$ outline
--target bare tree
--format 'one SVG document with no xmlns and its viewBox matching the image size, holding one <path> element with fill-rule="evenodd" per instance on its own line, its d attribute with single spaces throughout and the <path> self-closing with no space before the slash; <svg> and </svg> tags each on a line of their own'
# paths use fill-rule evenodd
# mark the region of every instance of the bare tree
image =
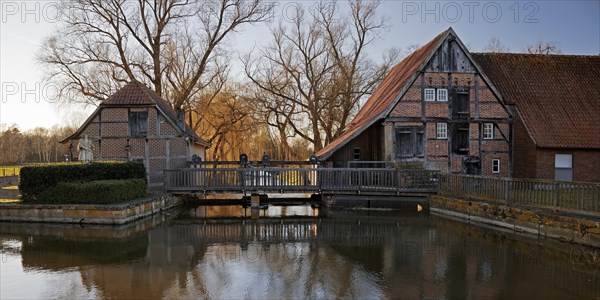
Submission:
<svg viewBox="0 0 600 300">
<path fill-rule="evenodd" d="M 238 95 L 228 89 L 226 89 L 210 94 L 204 94 L 192 110 L 192 123 L 195 130 L 204 134 L 208 141 L 212 143 L 211 147 L 208 154 L 212 160 L 237 160 L 239 155 L 247 150 L 251 138 L 253 138 L 256 127 L 253 110 L 250 103 L 247 98 Z"/>
<path fill-rule="evenodd" d="M 254 97 L 260 104 L 268 124 L 276 128 L 282 141 L 292 136 L 298 136 L 312 144 L 315 152 L 342 133 L 351 117 L 358 109 L 359 101 L 371 93 L 398 57 L 397 52 L 393 52 L 385 57 L 380 65 L 367 58 L 365 51 L 385 28 L 385 21 L 377 15 L 378 1 L 366 1 L 354 0 L 348 2 L 348 16 L 341 14 L 337 2 L 319 3 L 316 8 L 308 11 L 301 6 L 296 6 L 295 15 L 289 25 L 282 23 L 272 29 L 272 41 L 270 45 L 260 48 L 257 53 L 251 53 L 243 59 L 246 74 L 254 88 Z"/>
<path fill-rule="evenodd" d="M 525 51 L 526 53 L 535 54 L 560 54 L 561 52 L 560 47 L 554 42 L 545 42 L 542 40 L 540 40 L 534 44 L 528 44 Z"/>
<path fill-rule="evenodd" d="M 490 39 L 487 44 L 488 45 L 484 46 L 483 51 L 487 52 L 496 53 L 505 53 L 510 51 L 510 49 L 501 42 L 499 38 L 493 37 L 495 38 Z"/>
<path fill-rule="evenodd" d="M 216 78 L 223 69 L 219 63 L 224 52 L 222 45 L 228 36 L 240 29 L 242 25 L 261 22 L 267 19 L 273 4 L 265 3 L 261 0 L 225 0 L 203 1 L 181 0 L 83 0 L 63 2 L 65 19 L 63 26 L 44 43 L 38 58 L 46 67 L 48 80 L 60 87 L 59 96 L 65 101 L 80 101 L 93 104 L 104 99 L 127 82 L 134 81 L 145 82 L 176 107 L 186 104 L 191 107 L 190 99 Z"/>
<path fill-rule="evenodd" d="M 23 132 L 22 133 L 16 125 L 12 125 L 5 130 L 0 132 L 0 153 L 5 154 L 0 157 L 0 164 L 21 164 L 25 162 L 46 162 L 63 161 L 66 154 L 69 158 L 69 148 L 63 145 L 59 144 L 60 140 L 74 132 L 77 128 L 65 126 L 55 126 L 50 129 L 42 128 L 37 128 Z"/>
</svg>

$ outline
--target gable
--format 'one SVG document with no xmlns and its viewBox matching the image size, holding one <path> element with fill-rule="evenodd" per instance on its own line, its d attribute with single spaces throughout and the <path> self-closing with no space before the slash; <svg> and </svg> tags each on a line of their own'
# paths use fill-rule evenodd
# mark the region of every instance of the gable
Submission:
<svg viewBox="0 0 600 300">
<path fill-rule="evenodd" d="M 157 111 L 177 134 L 183 136 L 198 144 L 209 147 L 209 143 L 198 136 L 184 121 L 181 127 L 177 125 L 177 113 L 170 106 L 167 102 L 142 83 L 134 81 L 124 86 L 115 93 L 103 101 L 97 109 L 75 133 L 60 142 L 65 143 L 73 139 L 77 139 L 86 131 L 89 126 L 94 127 L 93 123 L 98 123 L 98 118 L 102 121 L 113 121 L 124 123 L 126 128 L 129 116 L 127 112 L 131 110 L 141 109 L 151 112 L 148 118 L 148 130 L 155 133 L 160 134 L 160 129 L 157 133 Z M 128 128 L 123 129 L 123 124 L 119 125 L 106 125 L 112 128 L 115 127 L 115 136 L 127 136 L 124 132 Z M 107 136 L 105 132 L 99 131 L 98 136 Z"/>
<path fill-rule="evenodd" d="M 438 47 L 441 40 L 452 30 L 448 29 L 440 34 L 423 46 L 405 58 L 393 67 L 354 118 L 343 133 L 329 144 L 315 154 L 321 159 L 326 159 L 330 157 L 332 153 L 344 145 L 378 120 L 386 116 L 405 91 L 416 78 L 418 70 L 422 69 L 424 65 L 430 58 L 432 51 Z"/>
<path fill-rule="evenodd" d="M 476 72 L 475 67 L 466 53 L 459 43 L 457 38 L 450 34 L 442 43 L 440 46 L 432 55 L 424 70 L 426 72 Z"/>
<path fill-rule="evenodd" d="M 506 115 L 511 114 L 505 105 L 501 97 L 485 75 L 481 73 L 480 69 L 464 45 L 451 28 L 449 28 L 394 66 L 342 134 L 328 145 L 316 153 L 319 159 L 327 159 L 336 151 L 376 122 L 390 115 L 397 105 L 418 79 L 418 75 L 422 73 L 433 72 L 442 74 L 443 72 L 480 73 L 481 80 L 487 84 L 498 101 L 497 102 Z M 417 104 L 413 104 L 411 110 L 418 109 Z M 416 92 L 420 95 L 420 89 Z"/>
</svg>

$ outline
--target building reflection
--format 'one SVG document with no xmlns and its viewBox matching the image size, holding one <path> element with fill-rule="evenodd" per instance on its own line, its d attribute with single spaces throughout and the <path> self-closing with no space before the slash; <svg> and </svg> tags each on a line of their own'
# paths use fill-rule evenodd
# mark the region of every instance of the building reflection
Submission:
<svg viewBox="0 0 600 300">
<path fill-rule="evenodd" d="M 177 217 L 165 219 L 127 231 L 70 227 L 42 227 L 37 231 L 16 226 L 0 228 L 0 236 L 22 240 L 21 253 L 23 267 L 29 270 L 42 269 L 56 271 L 75 268 L 80 272 L 84 290 L 96 289 L 103 298 L 305 298 L 506 298 L 529 296 L 539 297 L 544 293 L 531 287 L 555 286 L 552 297 L 585 295 L 583 291 L 599 293 L 597 285 L 587 286 L 589 273 L 581 272 L 579 277 L 564 278 L 562 274 L 572 271 L 567 261 L 561 258 L 562 253 L 532 244 L 527 240 L 509 239 L 503 234 L 447 220 L 414 213 L 364 212 L 343 211 L 300 214 L 290 214 L 283 208 L 277 214 L 284 217 L 262 217 L 254 221 L 238 209 L 221 207 L 203 209 L 191 208 Z M 550 256 L 557 259 L 551 264 L 537 258 Z"/>
</svg>

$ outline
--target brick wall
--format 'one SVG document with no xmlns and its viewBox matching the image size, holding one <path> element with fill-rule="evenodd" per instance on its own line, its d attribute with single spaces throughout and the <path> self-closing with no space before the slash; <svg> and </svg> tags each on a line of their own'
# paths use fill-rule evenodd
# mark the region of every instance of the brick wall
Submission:
<svg viewBox="0 0 600 300">
<path fill-rule="evenodd" d="M 465 155 L 459 155 L 452 153 L 448 153 L 448 139 L 441 140 L 436 138 L 436 122 L 426 122 L 425 161 L 426 165 L 444 169 L 443 171 L 462 172 L 463 160 L 468 156 L 480 156 L 482 174 L 493 176 L 509 176 L 509 145 L 502 137 L 500 131 L 507 137 L 509 136 L 509 124 L 496 123 L 500 129 L 496 129 L 494 140 L 482 140 L 481 147 L 479 142 L 481 123 L 477 117 L 492 119 L 504 119 L 510 117 L 480 76 L 472 73 L 453 73 L 449 76 L 446 72 L 434 73 L 428 72 L 417 78 L 388 117 L 407 118 L 415 118 L 415 120 L 422 118 L 422 104 L 423 98 L 421 85 L 423 81 L 423 88 L 446 88 L 451 89 L 455 87 L 469 92 L 471 114 L 469 128 L 469 153 Z M 425 101 L 425 118 L 437 118 L 444 123 L 450 123 L 449 114 L 449 102 Z M 500 159 L 500 174 L 492 173 L 492 159 Z M 394 126 L 421 126 L 421 122 L 396 122 Z M 451 136 L 450 125 L 448 135 Z M 450 161 L 450 168 L 447 167 Z"/>
<path fill-rule="evenodd" d="M 573 154 L 574 172 L 573 176 L 575 181 L 587 181 L 600 182 L 600 149 L 595 150 L 582 150 L 574 151 Z"/>
<path fill-rule="evenodd" d="M 167 168 L 182 168 L 187 167 L 188 156 L 187 143 L 184 137 L 180 135 L 174 126 L 169 122 L 153 107 L 120 108 L 114 107 L 103 107 L 81 133 L 88 135 L 93 142 L 94 148 L 94 158 L 106 160 L 115 159 L 119 160 L 132 159 L 143 159 L 146 165 L 150 184 L 161 184 L 164 179 L 162 171 Z M 142 138 L 130 137 L 128 125 L 129 111 L 148 111 L 148 135 Z M 74 155 L 78 156 L 77 141 L 74 140 Z"/>
<path fill-rule="evenodd" d="M 509 153 L 490 153 L 482 155 L 481 164 L 481 175 L 488 176 L 493 176 L 508 177 L 509 175 L 508 161 L 509 161 Z M 500 159 L 500 173 L 493 173 L 492 165 L 494 159 Z"/>
<path fill-rule="evenodd" d="M 537 147 L 537 164 L 535 168 L 536 174 L 536 178 L 541 179 L 548 179 L 553 180 L 555 175 L 555 154 L 568 154 L 572 155 L 573 169 L 573 181 L 596 182 L 600 182 L 600 150 L 584 150 L 562 149 L 545 149 Z"/>
<path fill-rule="evenodd" d="M 177 134 L 177 132 L 175 128 L 167 121 L 163 118 L 159 118 L 159 135 L 164 136 L 173 136 Z"/>
<path fill-rule="evenodd" d="M 515 131 L 514 144 L 514 171 L 513 176 L 517 178 L 537 178 L 537 154 L 536 147 L 529 135 L 521 119 L 517 114 L 515 121 L 515 126 L 514 133 Z"/>
<path fill-rule="evenodd" d="M 420 117 L 422 114 L 422 106 L 420 101 L 408 100 L 404 100 L 397 104 L 389 116 L 396 117 Z"/>
</svg>

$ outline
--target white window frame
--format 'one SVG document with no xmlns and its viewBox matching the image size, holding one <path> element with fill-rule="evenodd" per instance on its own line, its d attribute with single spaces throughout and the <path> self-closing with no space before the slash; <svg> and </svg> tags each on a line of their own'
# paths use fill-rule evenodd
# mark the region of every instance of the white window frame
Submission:
<svg viewBox="0 0 600 300">
<path fill-rule="evenodd" d="M 436 100 L 436 90 L 433 88 L 425 88 L 424 90 L 424 94 L 423 96 L 425 101 L 431 102 Z"/>
<path fill-rule="evenodd" d="M 448 137 L 448 130 L 447 123 L 436 123 L 436 139 L 447 139 Z"/>
<path fill-rule="evenodd" d="M 441 89 L 437 89 L 437 101 L 443 102 L 447 102 L 448 100 L 448 90 L 444 88 L 439 88 Z"/>
<path fill-rule="evenodd" d="M 487 140 L 491 140 L 495 138 L 495 127 L 493 123 L 484 123 L 483 126 L 483 139 Z"/>
<path fill-rule="evenodd" d="M 568 181 L 573 181 L 573 154 L 555 154 L 555 161 L 554 165 L 555 169 L 555 180 Z"/>
<path fill-rule="evenodd" d="M 500 173 L 500 159 L 493 159 L 492 162 L 492 172 L 493 174 L 497 174 Z"/>
</svg>

